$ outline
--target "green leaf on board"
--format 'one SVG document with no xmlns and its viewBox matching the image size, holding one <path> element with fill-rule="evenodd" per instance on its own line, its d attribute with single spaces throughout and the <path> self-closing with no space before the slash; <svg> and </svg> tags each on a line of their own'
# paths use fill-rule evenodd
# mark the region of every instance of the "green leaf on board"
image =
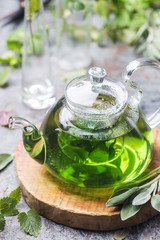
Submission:
<svg viewBox="0 0 160 240">
<path fill-rule="evenodd" d="M 120 230 L 117 230 L 114 234 L 113 238 L 116 240 L 124 240 L 127 236 L 126 230 L 124 229 Z"/>
<path fill-rule="evenodd" d="M 40 231 L 41 227 L 41 220 L 39 215 L 36 210 L 33 209 L 29 210 L 26 214 L 25 212 L 21 212 L 18 216 L 18 220 L 21 226 L 24 230 L 24 231 L 33 236 L 37 237 Z"/>
<path fill-rule="evenodd" d="M 4 86 L 8 81 L 10 74 L 10 69 L 9 68 L 5 68 L 4 70 L 0 72 L 0 87 Z"/>
<path fill-rule="evenodd" d="M 149 189 L 142 189 L 137 196 L 133 199 L 132 204 L 133 205 L 140 205 L 144 204 L 150 200 L 151 196 L 151 193 L 147 190 Z"/>
<path fill-rule="evenodd" d="M 12 154 L 4 153 L 2 154 L 0 154 L 0 170 L 3 170 L 8 164 L 12 162 L 13 158 L 13 155 Z"/>
<path fill-rule="evenodd" d="M 160 195 L 157 194 L 155 195 L 151 198 L 151 204 L 154 209 L 160 212 Z"/>
<path fill-rule="evenodd" d="M 17 200 L 17 204 L 18 204 L 21 198 L 21 191 L 19 186 L 18 188 L 17 188 L 10 193 L 9 197 L 15 198 Z"/>
<path fill-rule="evenodd" d="M 132 205 L 131 201 L 129 200 L 131 199 L 127 199 L 124 204 L 121 211 L 121 217 L 122 221 L 123 221 L 133 216 L 141 209 L 141 205 L 136 206 Z"/>
<path fill-rule="evenodd" d="M 113 194 L 107 202 L 106 205 L 108 207 L 121 204 L 134 193 L 138 191 L 139 189 L 139 187 L 135 187 L 128 189 L 124 189 L 116 192 L 114 193 Z"/>
<path fill-rule="evenodd" d="M 1 213 L 0 216 L 0 231 L 3 231 L 5 226 L 5 219 L 3 215 Z"/>
</svg>

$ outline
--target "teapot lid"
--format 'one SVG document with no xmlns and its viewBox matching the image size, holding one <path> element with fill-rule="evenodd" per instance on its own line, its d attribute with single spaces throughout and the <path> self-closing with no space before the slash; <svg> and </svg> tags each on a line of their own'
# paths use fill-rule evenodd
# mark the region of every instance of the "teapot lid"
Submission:
<svg viewBox="0 0 160 240">
<path fill-rule="evenodd" d="M 92 119 L 97 119 L 108 118 L 108 126 L 112 126 L 116 122 L 118 117 L 123 113 L 127 105 L 128 97 L 128 92 L 123 84 L 119 81 L 114 80 L 107 76 L 105 69 L 97 67 L 93 67 L 89 69 L 88 74 L 74 79 L 68 84 L 66 90 L 65 95 L 67 104 L 70 109 L 76 114 L 82 117 Z"/>
</svg>

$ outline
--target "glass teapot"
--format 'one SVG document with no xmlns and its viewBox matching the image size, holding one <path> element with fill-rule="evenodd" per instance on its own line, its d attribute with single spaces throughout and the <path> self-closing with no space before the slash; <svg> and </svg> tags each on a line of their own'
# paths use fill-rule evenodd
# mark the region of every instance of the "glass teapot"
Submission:
<svg viewBox="0 0 160 240">
<path fill-rule="evenodd" d="M 160 64 L 156 61 L 148 59 L 138 59 L 129 63 L 124 70 L 122 76 L 122 81 L 115 80 L 109 77 L 104 69 L 96 67 L 90 68 L 87 74 L 72 80 L 66 87 L 65 94 L 48 112 L 39 130 L 29 122 L 19 117 L 10 117 L 9 122 L 9 128 L 21 128 L 23 132 L 24 147 L 31 157 L 40 163 L 44 165 L 51 174 L 63 181 L 80 187 L 93 188 L 103 188 L 114 187 L 124 183 L 132 181 L 137 177 L 144 172 L 151 160 L 153 145 L 153 134 L 151 129 L 160 123 L 160 109 L 147 120 L 139 106 L 141 98 L 142 92 L 134 82 L 129 80 L 133 72 L 139 68 L 145 66 L 149 66 L 160 69 Z"/>
</svg>

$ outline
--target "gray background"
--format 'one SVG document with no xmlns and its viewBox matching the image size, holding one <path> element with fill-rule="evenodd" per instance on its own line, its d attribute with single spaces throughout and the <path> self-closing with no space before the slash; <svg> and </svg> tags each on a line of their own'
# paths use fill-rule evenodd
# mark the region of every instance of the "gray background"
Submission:
<svg viewBox="0 0 160 240">
<path fill-rule="evenodd" d="M 123 67 L 130 61 L 138 57 L 133 48 L 120 44 L 114 45 L 110 44 L 105 48 L 99 48 L 94 44 L 92 44 L 91 51 L 93 59 L 93 65 L 103 66 L 108 70 L 108 74 L 115 78 L 120 78 Z M 36 124 L 42 121 L 46 111 L 34 111 L 24 106 L 21 100 L 21 69 L 12 72 L 8 85 L 4 88 L 0 88 L 0 110 L 15 110 L 17 115 L 25 118 Z M 104 239 L 108 240 L 113 239 L 113 235 L 115 231 L 103 232 L 96 232 L 73 229 L 50 221 L 42 217 L 41 216 L 42 224 L 42 229 L 37 239 L 40 240 L 85 240 L 100 240 Z M 147 114 L 157 109 L 160 104 L 160 73 L 156 70 L 146 69 L 135 74 L 135 79 L 140 85 L 144 91 L 144 97 L 142 103 L 142 108 Z M 160 232 L 159 230 L 160 214 L 145 223 L 139 225 L 128 229 L 126 229 L 127 235 L 126 239 L 130 240 L 134 239 L 143 240 L 160 239 Z M 28 235 L 21 229 L 16 216 L 7 218 L 5 230 L 0 233 L 0 239 L 7 240 L 23 240 L 21 239 L 29 240 L 35 238 Z M 21 137 L 21 132 L 17 131 L 12 131 L 4 127 L 0 127 L 0 134 L 1 140 L 0 149 L 0 153 L 14 153 L 17 144 Z M 0 172 L 0 195 L 7 186 L 8 188 L 7 193 L 19 186 L 16 173 L 14 160 L 6 169 Z M 16 0 L 6 0 L 4 1 L 0 1 L 0 15 L 1 17 L 17 9 L 18 5 Z M 0 53 L 2 53 L 6 48 L 5 44 L 8 33 L 18 27 L 13 24 L 11 24 L 3 28 L 0 25 Z M 54 76 L 53 73 L 52 79 L 57 88 L 58 96 L 59 96 L 63 93 L 65 85 L 60 76 Z M 24 210 L 29 210 L 29 208 L 22 197 L 18 207 Z M 52 26 L 52 17 L 51 19 L 48 12 L 47 19 Z M 54 66 L 51 67 L 54 73 Z M 3 69 L 0 65 L 0 70 Z"/>
</svg>

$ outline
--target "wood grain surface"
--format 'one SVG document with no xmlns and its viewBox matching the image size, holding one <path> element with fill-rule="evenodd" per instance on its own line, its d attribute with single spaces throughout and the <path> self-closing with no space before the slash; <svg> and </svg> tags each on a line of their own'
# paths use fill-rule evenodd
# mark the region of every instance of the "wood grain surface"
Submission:
<svg viewBox="0 0 160 240">
<path fill-rule="evenodd" d="M 125 221 L 120 220 L 120 209 L 117 207 L 106 208 L 105 204 L 112 191 L 111 189 L 86 189 L 73 186 L 63 183 L 51 176 L 44 166 L 39 164 L 30 158 L 28 154 L 25 152 L 22 141 L 20 141 L 17 146 L 15 157 L 16 163 L 16 168 L 19 181 L 23 196 L 30 207 L 35 209 L 43 216 L 54 221 L 71 227 L 84 229 L 101 231 L 108 230 L 113 230 L 133 226 L 148 220 L 149 219 L 158 214 L 158 212 L 151 207 L 150 202 L 144 205 L 144 206 L 137 215 Z M 155 142 L 154 146 L 153 159 L 149 167 L 150 170 L 155 168 L 160 165 L 160 129 L 153 129 Z"/>
</svg>

